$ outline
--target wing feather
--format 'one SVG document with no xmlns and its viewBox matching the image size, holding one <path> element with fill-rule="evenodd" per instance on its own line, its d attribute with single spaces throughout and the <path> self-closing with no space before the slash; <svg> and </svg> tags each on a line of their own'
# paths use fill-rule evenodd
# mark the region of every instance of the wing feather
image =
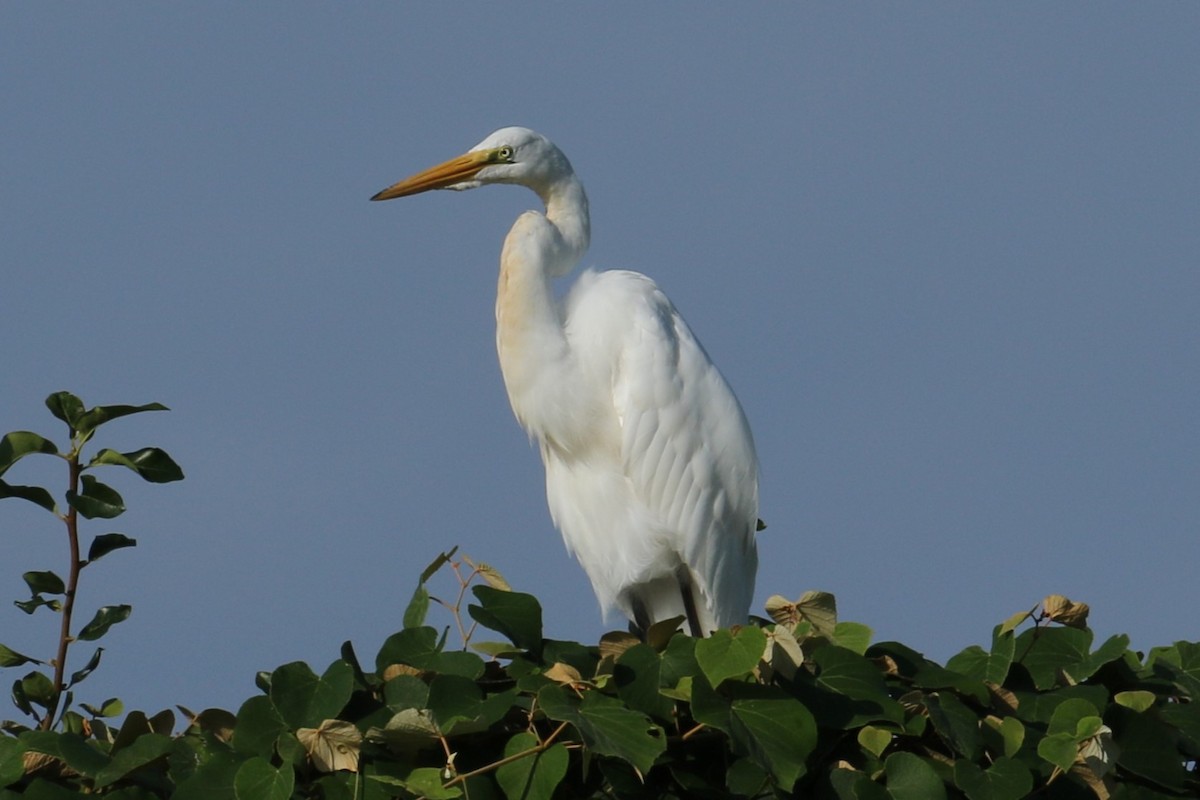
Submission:
<svg viewBox="0 0 1200 800">
<path fill-rule="evenodd" d="M 619 437 L 620 469 L 643 513 L 638 516 L 650 530 L 613 533 L 645 537 L 637 549 L 659 551 L 632 581 L 649 584 L 661 579 L 681 561 L 690 568 L 718 627 L 744 622 L 752 599 L 757 562 L 754 537 L 758 510 L 757 464 L 750 428 L 735 395 L 671 302 L 648 277 L 630 272 L 586 273 L 568 303 L 569 327 L 589 332 L 572 339 L 574 349 L 607 367 Z M 662 549 L 672 551 L 676 561 L 660 558 Z"/>
</svg>

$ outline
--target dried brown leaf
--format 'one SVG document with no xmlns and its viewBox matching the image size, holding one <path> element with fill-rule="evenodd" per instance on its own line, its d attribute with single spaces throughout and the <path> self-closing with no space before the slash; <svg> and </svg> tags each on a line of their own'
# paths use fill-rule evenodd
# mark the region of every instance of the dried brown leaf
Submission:
<svg viewBox="0 0 1200 800">
<path fill-rule="evenodd" d="M 765 602 L 765 609 L 769 616 L 778 624 L 793 628 L 800 620 L 800 614 L 794 603 L 779 595 L 773 595 Z"/>
<path fill-rule="evenodd" d="M 836 629 L 837 622 L 836 599 L 831 593 L 818 591 L 807 591 L 796 603 L 797 609 L 801 617 L 811 623 L 816 633 L 822 636 L 831 637 Z"/>
<path fill-rule="evenodd" d="M 615 659 L 635 645 L 640 643 L 640 639 L 632 634 L 620 631 L 612 631 L 604 634 L 599 641 L 598 647 L 601 657 L 611 656 Z"/>
<path fill-rule="evenodd" d="M 464 557 L 472 567 L 491 587 L 501 591 L 512 592 L 512 587 L 501 574 L 498 570 L 488 564 L 481 562 L 473 564 Z"/>
<path fill-rule="evenodd" d="M 575 668 L 567 664 L 561 662 L 557 662 L 548 669 L 542 674 L 546 677 L 561 684 L 574 684 L 583 682 L 583 677 Z"/>
<path fill-rule="evenodd" d="M 306 749 L 315 767 L 322 772 L 330 772 L 341 770 L 357 772 L 362 740 L 361 732 L 352 723 L 334 719 L 327 719 L 322 722 L 318 728 L 301 728 L 296 731 L 297 738 Z"/>
<path fill-rule="evenodd" d="M 1087 619 L 1090 609 L 1086 603 L 1076 603 L 1061 595 L 1053 594 L 1046 597 L 1042 603 L 1045 614 L 1053 621 L 1067 626 L 1079 628 L 1086 628 Z"/>
<path fill-rule="evenodd" d="M 1019 706 L 1019 701 L 1015 693 L 991 681 L 985 681 L 986 686 L 992 699 L 992 704 L 995 709 L 1011 715 L 1015 713 Z"/>
<path fill-rule="evenodd" d="M 418 677 L 422 676 L 424 671 L 410 665 L 397 663 L 387 666 L 384 670 L 382 676 L 385 682 L 401 675 L 408 675 Z"/>
<path fill-rule="evenodd" d="M 778 625 L 773 631 L 767 632 L 767 643 L 763 659 L 774 672 L 778 673 L 788 680 L 793 680 L 804 659 L 803 651 L 800 645 L 787 627 Z"/>
</svg>

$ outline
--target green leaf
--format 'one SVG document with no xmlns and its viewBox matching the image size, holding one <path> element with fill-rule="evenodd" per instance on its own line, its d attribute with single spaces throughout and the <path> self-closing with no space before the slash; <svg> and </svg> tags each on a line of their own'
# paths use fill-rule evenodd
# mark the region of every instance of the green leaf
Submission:
<svg viewBox="0 0 1200 800">
<path fill-rule="evenodd" d="M 501 766 L 496 773 L 496 779 L 508 800 L 551 800 L 556 788 L 565 776 L 569 765 L 569 754 L 565 746 L 560 742 L 541 752 L 532 754 Z M 538 739 L 530 733 L 520 732 L 510 738 L 504 748 L 504 758 L 511 758 L 538 746 Z"/>
<path fill-rule="evenodd" d="M 12 485 L 0 479 L 0 499 L 13 498 L 24 499 L 37 505 L 57 515 L 57 504 L 52 495 L 46 489 L 36 486 Z"/>
<path fill-rule="evenodd" d="M 225 750 L 216 750 L 209 754 L 208 759 L 198 764 L 194 772 L 178 782 L 170 800 L 237 800 L 234 783 L 238 769 L 244 762 L 233 754 Z"/>
<path fill-rule="evenodd" d="M 663 686 L 670 687 L 676 687 L 683 678 L 689 679 L 699 671 L 699 666 L 695 658 L 695 646 L 698 641 L 702 641 L 689 636 L 675 636 L 669 642 L 666 649 L 661 658 L 660 679 Z"/>
<path fill-rule="evenodd" d="M 1099 716 L 1099 711 L 1093 703 L 1081 698 L 1072 698 L 1064 701 L 1056 707 L 1050 719 L 1047 731 L 1049 734 L 1066 733 L 1074 735 L 1081 721 L 1087 718 Z"/>
<path fill-rule="evenodd" d="M 90 545 L 86 562 L 91 563 L 117 549 L 136 546 L 137 540 L 119 533 L 98 534 Z"/>
<path fill-rule="evenodd" d="M 978 760 L 982 743 L 979 729 L 979 720 L 977 715 L 951 692 L 939 692 L 926 695 L 925 702 L 930 721 L 941 738 L 956 751 L 971 761 Z"/>
<path fill-rule="evenodd" d="M 57 454 L 57 448 L 54 443 L 35 433 L 27 431 L 17 431 L 6 434 L 0 439 L 0 477 L 4 474 L 11 466 L 26 455 L 35 454 Z"/>
<path fill-rule="evenodd" d="M 436 724 L 443 734 L 449 734 L 453 731 L 458 733 L 465 732 L 461 729 L 455 730 L 457 722 L 474 720 L 480 712 L 480 705 L 483 699 L 483 692 L 474 681 L 460 676 L 450 675 L 438 675 L 429 683 L 428 708 L 432 713 Z"/>
<path fill-rule="evenodd" d="M 439 652 L 437 629 L 427 626 L 416 628 L 407 628 L 389 636 L 382 645 L 376 657 L 376 670 L 381 676 L 389 665 L 404 664 L 421 669 L 432 669 Z"/>
<path fill-rule="evenodd" d="M 353 671 L 350 665 L 340 659 L 333 662 L 320 678 L 304 662 L 293 662 L 277 669 L 271 674 L 270 697 L 282 716 L 292 728 L 317 727 L 322 721 L 336 717 L 349 700 L 353 689 Z"/>
<path fill-rule="evenodd" d="M 711 636 L 697 641 L 695 647 L 695 657 L 700 669 L 713 687 L 718 687 L 725 679 L 744 677 L 756 668 L 764 653 L 766 644 L 766 636 L 760 627 L 743 626 L 735 635 L 727 629 L 715 630 Z"/>
<path fill-rule="evenodd" d="M 817 648 L 808 658 L 808 662 L 820 668 L 815 682 L 799 681 L 794 685 L 798 696 L 821 720 L 823 725 L 851 729 L 873 721 L 886 720 L 900 725 L 905 717 L 903 708 L 889 696 L 881 671 L 875 663 L 852 651 L 833 645 Z"/>
<path fill-rule="evenodd" d="M 885 761 L 885 770 L 888 792 L 894 800 L 943 800 L 946 796 L 945 785 L 934 769 L 926 760 L 907 752 L 895 752 Z"/>
<path fill-rule="evenodd" d="M 61 578 L 51 571 L 32 571 L 23 573 L 23 578 L 33 595 L 41 593 L 52 594 L 63 594 L 66 589 L 65 584 Z"/>
<path fill-rule="evenodd" d="M 841 647 L 852 651 L 860 655 L 864 654 L 869 646 L 873 633 L 871 628 L 863 624 L 855 622 L 840 622 L 835 626 L 832 642 Z"/>
<path fill-rule="evenodd" d="M 123 604 L 122 605 L 106 606 L 98 609 L 91 621 L 75 636 L 78 640 L 93 641 L 98 639 L 104 635 L 110 627 L 123 621 L 129 617 L 132 611 L 132 606 Z"/>
<path fill-rule="evenodd" d="M 116 465 L 124 466 L 134 471 L 147 481 L 154 483 L 165 483 L 182 480 L 184 475 L 181 469 L 166 452 L 158 448 L 150 447 L 127 453 L 120 453 L 107 448 L 100 450 L 87 466 Z"/>
<path fill-rule="evenodd" d="M 443 786 L 441 769 L 423 767 L 413 770 L 401 784 L 410 791 L 427 800 L 450 800 L 462 796 L 462 790 L 456 786 L 447 788 Z"/>
<path fill-rule="evenodd" d="M 29 673 L 17 682 L 20 687 L 20 692 L 24 698 L 47 709 L 55 694 L 53 684 L 45 674 L 36 671 Z"/>
<path fill-rule="evenodd" d="M 100 518 L 108 519 L 117 517 L 125 511 L 125 507 L 122 497 L 112 488 L 98 481 L 91 475 L 81 475 L 82 491 L 78 493 L 70 490 L 67 494 L 68 503 L 87 519 Z"/>
<path fill-rule="evenodd" d="M 419 709 L 424 709 L 428 707 L 429 687 L 425 682 L 413 675 L 399 675 L 384 683 L 384 700 L 390 709 L 397 711 L 410 708 Z"/>
<path fill-rule="evenodd" d="M 662 660 L 659 654 L 647 644 L 636 644 L 619 656 L 614 666 L 613 677 L 619 697 L 631 708 L 661 719 L 671 720 L 673 704 L 660 694 L 660 676 Z"/>
<path fill-rule="evenodd" d="M 457 675 L 475 680 L 483 673 L 485 666 L 483 660 L 473 652 L 449 650 L 439 653 L 434 662 L 434 670 L 442 674 Z"/>
<path fill-rule="evenodd" d="M 524 593 L 500 590 L 484 585 L 476 585 L 471 589 L 481 605 L 470 605 L 468 609 L 470 616 L 482 625 L 506 636 L 516 645 L 538 655 L 542 648 L 542 609 L 536 598 Z"/>
<path fill-rule="evenodd" d="M 1016 650 L 1025 654 L 1021 661 L 1035 681 L 1035 685 L 1040 689 L 1049 689 L 1057 685 L 1060 670 L 1076 682 L 1084 681 L 1104 665 L 1121 657 L 1128 648 L 1129 638 L 1124 634 L 1111 637 L 1093 653 L 1090 649 L 1094 637 L 1090 630 L 1069 627 L 1053 628 L 1040 627 L 1027 630 L 1018 637 L 1015 643 Z"/>
<path fill-rule="evenodd" d="M 569 695 L 558 684 L 542 687 L 537 697 L 539 707 L 552 719 L 573 723 L 587 745 L 598 754 L 621 758 L 645 775 L 654 762 L 666 749 L 666 737 L 662 728 L 652 723 L 645 715 L 625 707 L 619 700 L 593 691 L 586 694 L 581 702 Z"/>
<path fill-rule="evenodd" d="M 102 425 L 114 419 L 142 412 L 151 411 L 170 410 L 158 402 L 138 406 L 122 405 L 98 406 L 89 410 L 78 416 L 73 426 L 77 433 L 87 435 Z"/>
<path fill-rule="evenodd" d="M 834 789 L 836 797 L 840 800 L 890 800 L 891 796 L 884 787 L 872 781 L 869 775 L 859 771 L 843 768 L 835 768 L 830 773 L 830 782 Z"/>
<path fill-rule="evenodd" d="M 757 762 L 749 758 L 739 758 L 731 764 L 726 774 L 726 787 L 732 794 L 747 797 L 756 797 L 761 795 L 766 788 L 770 776 Z"/>
<path fill-rule="evenodd" d="M 67 684 L 67 688 L 72 687 L 83 680 L 96 669 L 100 661 L 104 648 L 98 646 L 84 668 L 73 672 Z"/>
<path fill-rule="evenodd" d="M 1169 647 L 1153 648 L 1147 662 L 1147 666 L 1169 678 L 1181 691 L 1189 695 L 1192 700 L 1200 700 L 1200 643 L 1180 641 Z"/>
<path fill-rule="evenodd" d="M 275 748 L 283 765 L 293 769 L 302 768 L 307 762 L 310 756 L 305 744 L 301 743 L 297 735 L 289 731 L 285 731 L 276 739 Z M 325 721 L 318 730 L 328 732 L 331 724 L 335 730 L 344 726 L 347 730 L 353 730 L 355 735 L 361 736 L 353 724 L 342 721 Z M 328 733 L 318 734 L 328 736 Z M 305 729 L 311 731 L 315 729 Z"/>
<path fill-rule="evenodd" d="M 1002 719 L 995 717 L 986 717 L 980 727 L 980 731 L 987 747 L 994 752 L 1000 752 L 1006 757 L 1012 757 L 1016 755 L 1024 742 L 1025 734 L 1024 724 L 1017 717 L 1006 717 Z"/>
<path fill-rule="evenodd" d="M 1177 730 L 1152 714 L 1135 712 L 1120 706 L 1109 707 L 1106 717 L 1110 718 L 1116 734 L 1114 738 L 1118 750 L 1116 762 L 1121 768 L 1142 778 L 1177 792 L 1183 790 L 1191 778 L 1182 763 L 1185 759 L 1180 754 L 1178 748 L 1179 736 Z"/>
<path fill-rule="evenodd" d="M 950 659 L 946 664 L 947 668 L 977 680 L 1003 685 L 1006 678 L 1015 653 L 1016 640 L 1011 631 L 1003 632 L 999 625 L 993 629 L 993 641 L 991 653 L 978 646 L 969 647 Z"/>
<path fill-rule="evenodd" d="M 424 584 L 444 565 L 449 562 L 458 549 L 456 545 L 448 551 L 442 553 L 431 562 L 422 572 L 419 579 L 419 584 Z"/>
<path fill-rule="evenodd" d="M 32 614 L 39 607 L 45 606 L 56 612 L 61 611 L 62 606 L 61 601 L 54 599 L 48 599 L 40 596 L 36 596 L 28 601 L 14 601 L 14 605 L 27 614 Z"/>
<path fill-rule="evenodd" d="M 148 733 L 139 737 L 131 744 L 115 754 L 109 764 L 96 773 L 95 782 L 96 788 L 102 788 L 116 781 L 154 761 L 167 755 L 172 750 L 172 739 L 168 736 L 156 733 Z"/>
<path fill-rule="evenodd" d="M 1155 705 L 1157 697 L 1153 692 L 1142 690 L 1131 690 L 1115 693 L 1113 700 L 1118 704 L 1139 712 L 1145 711 Z"/>
<path fill-rule="evenodd" d="M 731 715 L 731 702 L 725 697 L 712 688 L 701 672 L 691 678 L 691 693 L 690 710 L 695 721 L 730 735 L 733 729 Z"/>
<path fill-rule="evenodd" d="M 46 406 L 56 418 L 75 428 L 78 420 L 84 413 L 84 404 L 77 396 L 65 391 L 58 391 L 48 396 L 45 401 Z"/>
<path fill-rule="evenodd" d="M 324 800 L 356 800 L 352 781 L 361 780 L 357 774 L 345 772 L 324 776 L 316 781 L 315 785 L 319 792 L 318 796 Z"/>
<path fill-rule="evenodd" d="M 883 675 L 879 668 L 865 657 L 844 648 L 834 645 L 820 648 L 813 653 L 811 659 L 819 668 L 817 679 L 818 685 L 840 694 L 857 699 L 864 699 L 881 702 L 889 699 Z"/>
<path fill-rule="evenodd" d="M 294 789 L 295 773 L 289 764 L 277 770 L 267 759 L 260 757 L 254 757 L 249 759 L 238 769 L 234 779 L 234 786 L 237 800 L 289 800 Z"/>
<path fill-rule="evenodd" d="M 14 738 L 6 736 L 0 738 L 0 789 L 21 779 L 24 773 L 24 759 L 25 747 L 23 743 Z"/>
<path fill-rule="evenodd" d="M 80 703 L 81 707 L 94 717 L 114 717 L 120 715 L 123 711 L 123 703 L 117 698 L 111 698 L 102 703 L 99 708 L 86 703 Z M 141 712 L 131 712 L 131 716 L 141 714 Z M 146 730 L 140 732 L 149 732 L 148 724 Z M 124 731 L 128 726 L 123 726 L 122 731 Z"/>
<path fill-rule="evenodd" d="M 154 732 L 145 713 L 139 710 L 132 710 L 126 717 L 112 742 L 110 755 L 132 745 L 140 736 Z"/>
<path fill-rule="evenodd" d="M 1025 631 L 1017 638 L 1017 649 L 1025 654 L 1020 661 L 1028 670 L 1038 689 L 1049 689 L 1058 684 L 1059 670 L 1067 671 L 1088 657 L 1093 634 L 1088 630 L 1065 627 L 1061 628 L 1034 627 Z"/>
<path fill-rule="evenodd" d="M 1069 771 L 1078 753 L 1078 744 L 1073 733 L 1061 732 L 1045 736 L 1038 742 L 1037 753 L 1041 758 L 1065 771 Z"/>
<path fill-rule="evenodd" d="M 288 729 L 287 723 L 269 696 L 260 695 L 251 698 L 242 704 L 238 712 L 231 742 L 233 749 L 242 754 L 269 757 L 272 753 L 274 743 L 279 735 Z"/>
<path fill-rule="evenodd" d="M 404 629 L 418 628 L 424 625 L 430 602 L 430 595 L 423 585 L 418 585 L 414 591 L 413 595 L 403 615 L 403 625 Z"/>
<path fill-rule="evenodd" d="M 758 699 L 738 699 L 731 702 L 731 717 L 735 737 L 746 745 L 753 759 L 773 775 L 781 788 L 787 792 L 806 771 L 805 762 L 816 746 L 818 737 L 817 723 L 807 708 L 792 698 L 782 694 L 777 697 Z"/>
<path fill-rule="evenodd" d="M 866 725 L 860 729 L 857 738 L 858 743 L 867 751 L 879 758 L 891 743 L 894 737 L 893 732 L 876 726 Z"/>
<path fill-rule="evenodd" d="M 11 667 L 20 666 L 27 663 L 42 664 L 40 660 L 24 655 L 13 650 L 0 643 L 0 667 Z"/>
<path fill-rule="evenodd" d="M 1159 708 L 1158 712 L 1164 721 L 1178 729 L 1187 744 L 1187 751 L 1194 756 L 1200 753 L 1200 703 L 1190 702 L 1185 704 L 1181 703 L 1170 704 Z"/>
<path fill-rule="evenodd" d="M 1029 768 L 1010 758 L 1002 757 L 997 759 L 986 771 L 963 759 L 956 760 L 954 764 L 954 782 L 967 796 L 969 800 L 1020 800 L 1029 795 L 1033 787 L 1033 779 Z"/>
</svg>

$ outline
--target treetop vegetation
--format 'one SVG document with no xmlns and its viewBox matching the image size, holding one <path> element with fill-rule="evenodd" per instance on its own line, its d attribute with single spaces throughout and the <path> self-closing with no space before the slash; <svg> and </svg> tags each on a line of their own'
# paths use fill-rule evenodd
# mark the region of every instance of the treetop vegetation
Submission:
<svg viewBox="0 0 1200 800">
<path fill-rule="evenodd" d="M 10 697 L 19 716 L 0 725 L 0 800 L 54 800 L 99 795 L 118 800 L 293 800 L 629 798 L 829 798 L 833 800 L 1015 800 L 1019 798 L 1144 800 L 1200 796 L 1200 643 L 1183 641 L 1135 653 L 1124 634 L 1098 642 L 1087 625 L 1088 606 L 1054 594 L 992 627 L 989 646 L 969 645 L 942 666 L 901 642 L 875 641 L 870 627 L 838 618 L 834 596 L 816 591 L 770 598 L 763 617 L 699 640 L 682 634 L 677 619 L 654 625 L 643 638 L 612 632 L 593 645 L 544 638 L 539 600 L 509 586 L 496 570 L 450 549 L 421 571 L 397 632 L 365 659 L 346 641 L 327 665 L 286 664 L 257 676 L 259 692 L 236 709 L 127 711 L 121 699 L 77 703 L 80 686 L 100 665 L 103 648 L 93 644 L 131 615 L 131 606 L 114 602 L 83 615 L 74 602 L 79 582 L 97 560 L 138 543 L 124 533 L 100 532 L 83 547 L 85 522 L 114 519 L 126 509 L 120 493 L 96 477 L 120 466 L 155 484 L 183 479 L 181 468 L 160 448 L 87 450 L 99 427 L 117 418 L 166 408 L 158 403 L 88 407 L 69 392 L 55 392 L 45 405 L 68 429 L 63 447 L 36 433 L 18 430 L 0 438 L 0 497 L 31 501 L 51 514 L 67 533 L 66 569 L 25 571 L 30 597 L 15 600 L 16 613 L 43 615 L 56 633 L 44 654 L 27 655 L 0 643 L 0 665 L 13 679 Z M 9 469 L 26 456 L 57 457 L 66 465 L 65 493 L 8 482 Z M 91 649 L 81 667 L 74 656 L 82 644 Z"/>
</svg>

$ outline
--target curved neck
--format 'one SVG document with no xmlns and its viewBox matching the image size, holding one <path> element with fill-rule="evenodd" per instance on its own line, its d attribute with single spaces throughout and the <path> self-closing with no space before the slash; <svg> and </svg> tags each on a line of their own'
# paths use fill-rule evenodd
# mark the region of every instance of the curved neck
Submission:
<svg viewBox="0 0 1200 800">
<path fill-rule="evenodd" d="M 571 271 L 585 254 L 590 242 L 590 223 L 587 197 L 582 184 L 574 174 L 569 175 L 547 186 L 535 189 L 545 206 L 545 217 L 557 231 L 559 240 L 554 253 L 548 253 L 555 263 L 547 264 L 546 268 L 550 277 L 559 277 Z"/>
<path fill-rule="evenodd" d="M 571 350 L 563 326 L 564 322 L 552 289 L 552 280 L 569 272 L 581 259 L 590 241 L 587 199 L 580 182 L 571 175 L 537 191 L 547 206 L 545 214 L 530 211 L 520 215 L 508 234 L 502 249 L 496 308 L 498 350 L 502 372 L 513 410 L 524 428 L 544 442 L 556 440 L 559 432 L 571 432 L 568 418 L 560 416 L 578 409 L 578 402 L 567 399 L 580 390 Z"/>
</svg>

